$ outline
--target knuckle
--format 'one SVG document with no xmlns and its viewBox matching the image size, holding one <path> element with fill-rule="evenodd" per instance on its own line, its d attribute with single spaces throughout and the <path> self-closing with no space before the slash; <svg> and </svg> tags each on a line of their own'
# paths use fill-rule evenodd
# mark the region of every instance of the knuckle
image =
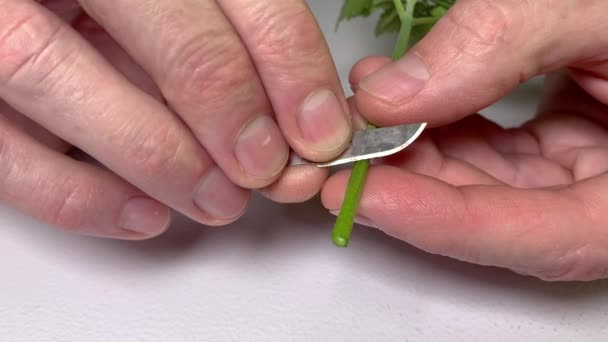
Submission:
<svg viewBox="0 0 608 342">
<path fill-rule="evenodd" d="M 546 281 L 560 281 L 573 280 L 572 278 L 576 271 L 576 263 L 573 261 L 564 259 L 558 262 L 554 265 L 549 268 L 543 269 L 537 272 L 531 273 L 540 279 Z"/>
<path fill-rule="evenodd" d="M 499 47 L 506 45 L 512 40 L 514 30 L 517 26 L 515 22 L 518 21 L 518 13 L 514 13 L 519 6 L 508 5 L 514 1 L 495 1 L 473 0 L 465 0 L 456 4 L 445 16 L 448 29 L 452 35 L 459 37 L 456 47 L 464 54 L 479 55 L 494 51 Z"/>
<path fill-rule="evenodd" d="M 247 81 L 253 78 L 252 67 L 248 58 L 241 50 L 240 45 L 231 41 L 232 37 L 224 33 L 217 34 L 210 39 L 210 33 L 201 33 L 181 45 L 170 58 L 168 77 L 161 85 L 164 94 L 169 102 L 185 106 L 197 106 L 203 102 L 211 108 L 215 103 L 219 105 L 225 102 L 227 92 L 233 94 L 243 90 L 252 83 Z"/>
<path fill-rule="evenodd" d="M 70 49 L 60 49 L 57 44 L 65 30 L 58 19 L 36 13 L 34 10 L 21 9 L 15 11 L 16 15 L 0 15 L 0 86 L 6 85 L 28 87 L 35 84 L 37 89 L 43 90 L 47 87 L 51 87 L 63 73 L 57 71 L 71 55 Z"/>
<path fill-rule="evenodd" d="M 54 191 L 49 204 L 43 210 L 43 219 L 50 224 L 62 229 L 76 232 L 86 229 L 88 211 L 93 208 L 91 205 L 92 199 L 95 198 L 95 189 L 91 186 L 84 183 L 75 184 L 73 180 L 68 180 L 60 186 L 64 189 L 59 191 Z"/>
<path fill-rule="evenodd" d="M 275 63 L 281 65 L 286 63 L 308 61 L 312 64 L 316 63 L 324 56 L 326 49 L 324 38 L 314 18 L 307 7 L 303 4 L 297 6 L 289 5 L 278 5 L 271 8 L 260 8 L 252 17 L 252 36 L 253 44 L 256 48 L 260 57 L 268 61 L 271 66 Z"/>
<path fill-rule="evenodd" d="M 130 139 L 131 143 L 126 144 L 130 147 L 126 148 L 125 156 L 137 170 L 147 177 L 165 177 L 171 174 L 179 168 L 179 156 L 181 152 L 183 140 L 183 136 L 177 129 L 168 127 L 167 125 L 161 124 L 151 129 L 141 129 L 146 134 L 140 134 L 132 139 Z"/>
<path fill-rule="evenodd" d="M 606 263 L 606 257 L 603 252 L 598 253 L 598 251 L 593 249 L 589 244 L 566 252 L 552 259 L 553 261 L 550 266 L 531 273 L 543 280 L 548 281 L 587 281 L 600 279 L 608 277 L 608 263 Z"/>
<path fill-rule="evenodd" d="M 568 280 L 590 281 L 604 279 L 608 278 L 608 265 L 605 263 L 595 263 L 592 265 L 587 267 L 583 273 L 579 276 L 575 278 L 569 279 L 565 279 Z"/>
</svg>

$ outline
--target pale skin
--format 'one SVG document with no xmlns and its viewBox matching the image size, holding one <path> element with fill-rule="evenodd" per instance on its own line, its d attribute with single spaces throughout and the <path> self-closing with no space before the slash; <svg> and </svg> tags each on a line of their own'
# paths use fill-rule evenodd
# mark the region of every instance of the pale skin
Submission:
<svg viewBox="0 0 608 342">
<path fill-rule="evenodd" d="M 308 159 L 327 160 L 341 153 L 352 132 L 351 118 L 361 115 L 380 126 L 425 121 L 432 127 L 412 148 L 371 168 L 359 211 L 362 221 L 423 250 L 478 264 L 498 266 L 547 280 L 590 280 L 608 277 L 607 189 L 608 37 L 608 3 L 603 0 L 460 0 L 435 29 L 396 64 L 383 57 L 365 58 L 352 69 L 351 80 L 356 95 L 346 102 L 325 42 L 304 1 L 189 0 L 169 1 L 46 1 L 0 0 L 0 97 L 4 102 L 0 110 L 0 201 L 58 227 L 89 235 L 125 239 L 144 239 L 163 233 L 170 221 L 170 208 L 204 224 L 223 225 L 241 217 L 253 188 L 279 202 L 305 202 L 322 188 L 322 201 L 329 211 L 339 210 L 349 173 L 341 172 L 324 183 L 328 174 L 313 167 L 284 168 L 289 146 Z M 543 100 L 536 119 L 517 129 L 505 130 L 473 114 L 501 98 L 520 83 L 540 73 L 549 75 Z M 64 154 L 72 147 L 82 149 L 106 168 L 75 161 Z"/>
<path fill-rule="evenodd" d="M 318 193 L 328 172 L 314 167 L 286 168 L 290 147 L 305 158 L 322 162 L 338 155 L 350 141 L 351 123 L 347 101 L 323 36 L 304 0 L 273 1 L 231 0 L 113 1 L 101 0 L 0 0 L 0 169 L 0 201 L 58 227 L 89 235 L 123 239 L 143 239 L 161 234 L 169 226 L 172 208 L 203 224 L 220 226 L 237 220 L 247 208 L 252 188 L 279 202 L 303 202 Z M 63 154 L 74 146 L 100 162 L 104 168 L 74 161 Z"/>
<path fill-rule="evenodd" d="M 363 60 L 352 70 L 351 81 L 357 91 L 354 100 L 359 110 L 375 124 L 386 125 L 425 121 L 433 127 L 410 150 L 371 169 L 360 208 L 361 221 L 429 252 L 483 265 L 499 266 L 547 280 L 590 280 L 608 277 L 608 130 L 608 20 L 608 2 L 601 0 L 568 0 L 504 1 L 460 0 L 436 28 L 402 60 L 393 64 L 386 58 L 374 57 Z M 546 72 L 548 77 L 544 96 L 536 118 L 519 128 L 506 130 L 476 115 L 472 115 L 505 95 L 522 81 Z M 329 180 L 323 191 L 323 202 L 330 211 L 339 208 L 348 175 L 343 173 Z"/>
</svg>

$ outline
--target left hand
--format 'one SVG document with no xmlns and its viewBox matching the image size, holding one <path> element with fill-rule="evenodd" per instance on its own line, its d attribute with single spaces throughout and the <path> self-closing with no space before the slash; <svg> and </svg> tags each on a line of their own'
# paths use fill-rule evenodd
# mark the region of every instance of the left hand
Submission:
<svg viewBox="0 0 608 342">
<path fill-rule="evenodd" d="M 365 59 L 353 69 L 351 80 L 356 90 L 357 109 L 378 126 L 422 122 L 428 122 L 431 128 L 412 147 L 370 169 L 359 211 L 361 223 L 377 227 L 386 233 L 427 251 L 482 265 L 499 266 L 547 280 L 590 280 L 608 277 L 608 116 L 608 25 L 605 18 L 608 8 L 606 0 L 587 1 L 584 5 L 574 0 L 501 1 L 460 0 L 425 38 L 400 61 L 393 63 L 384 58 Z M 522 81 L 548 72 L 545 93 L 536 118 L 516 129 L 504 129 L 478 115 L 472 115 L 505 95 Z M 331 211 L 339 209 L 348 179 L 347 172 L 330 178 L 323 191 L 323 204 Z"/>
</svg>

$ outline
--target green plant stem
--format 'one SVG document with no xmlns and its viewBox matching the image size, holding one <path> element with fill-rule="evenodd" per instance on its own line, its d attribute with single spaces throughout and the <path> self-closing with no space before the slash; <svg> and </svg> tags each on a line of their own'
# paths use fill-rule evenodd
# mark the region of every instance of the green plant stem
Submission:
<svg viewBox="0 0 608 342">
<path fill-rule="evenodd" d="M 403 3 L 399 0 L 394 0 L 397 12 L 399 16 L 401 22 L 401 26 L 399 34 L 397 41 L 396 47 L 393 54 L 393 60 L 397 60 L 401 58 L 406 52 L 408 48 L 412 30 L 414 23 L 414 10 L 417 0 L 406 0 L 406 6 L 404 9 Z"/>
<path fill-rule="evenodd" d="M 370 164 L 368 160 L 363 160 L 355 163 L 353 167 L 341 209 L 332 232 L 332 239 L 335 246 L 345 248 L 349 244 L 357 211 Z M 394 60 L 400 59 L 406 52 L 408 48 L 414 21 L 413 14 L 417 0 L 406 0 L 406 7 L 403 6 L 402 0 L 393 0 L 401 22 L 401 26 L 395 49 L 392 58 Z M 375 127 L 370 124 L 367 129 L 374 129 Z"/>
<path fill-rule="evenodd" d="M 414 18 L 413 21 L 413 26 L 426 25 L 430 24 L 434 24 L 438 22 L 441 18 L 442 17 L 422 17 L 418 18 Z"/>
<path fill-rule="evenodd" d="M 349 244 L 357 210 L 365 181 L 369 167 L 369 161 L 365 160 L 363 161 L 359 161 L 354 164 L 343 203 L 332 233 L 332 239 L 335 246 L 345 248 Z"/>
</svg>

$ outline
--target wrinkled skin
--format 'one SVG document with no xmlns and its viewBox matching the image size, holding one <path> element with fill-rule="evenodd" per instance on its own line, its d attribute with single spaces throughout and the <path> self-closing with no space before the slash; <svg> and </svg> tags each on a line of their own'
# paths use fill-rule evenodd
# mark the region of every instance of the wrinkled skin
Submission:
<svg viewBox="0 0 608 342">
<path fill-rule="evenodd" d="M 359 111 L 373 122 L 382 125 L 425 121 L 432 127 L 412 148 L 400 155 L 384 160 L 370 171 L 360 209 L 360 221 L 429 252 L 484 265 L 499 266 L 547 280 L 592 280 L 608 277 L 608 118 L 608 23 L 602 13 L 608 13 L 608 1 L 587 1 L 584 6 L 575 0 L 507 1 L 460 0 L 435 29 L 402 60 L 395 63 L 381 57 L 366 58 L 356 65 L 351 74 L 351 82 L 357 91 L 354 100 Z M 542 103 L 535 118 L 518 128 L 504 129 L 474 114 L 505 95 L 522 81 L 548 72 Z M 330 179 L 323 190 L 324 205 L 331 210 L 339 209 L 348 176 L 344 172 Z"/>
<path fill-rule="evenodd" d="M 308 159 L 325 160 L 338 154 L 349 139 L 351 117 L 361 114 L 378 125 L 428 121 L 431 128 L 412 148 L 371 168 L 360 210 L 361 221 L 429 252 L 484 265 L 499 266 L 547 280 L 590 280 L 608 277 L 608 223 L 606 119 L 608 100 L 608 2 L 601 0 L 507 0 L 501 1 L 461 0 L 423 41 L 398 63 L 379 57 L 366 58 L 354 67 L 350 79 L 357 94 L 347 104 L 322 37 L 303 1 L 83 1 L 46 1 L 0 0 L 0 96 L 4 101 L 0 107 L 0 201 L 61 228 L 89 235 L 136 240 L 157 235 L 167 228 L 172 208 L 204 224 L 221 225 L 238 219 L 248 202 L 250 189 L 261 189 L 268 197 L 283 202 L 305 201 L 318 191 L 327 174 L 314 168 L 283 169 L 288 145 Z M 524 80 L 547 72 L 549 76 L 538 116 L 520 128 L 505 130 L 474 114 L 505 95 Z M 332 212 L 339 208 L 349 174 L 342 172 L 329 179 L 322 191 L 323 204 Z M 235 142 L 252 122 L 265 129 L 263 139 L 244 139 L 270 142 L 232 151 Z M 63 155 L 74 145 L 102 163 L 107 169 L 75 161 Z M 214 195 L 197 189 L 203 184 L 213 184 Z M 294 114 L 308 112 L 308 122 Z"/>
<path fill-rule="evenodd" d="M 130 1 L 82 0 L 0 0 L 0 108 L 0 201 L 55 226 L 82 234 L 121 239 L 142 239 L 160 235 L 169 225 L 172 209 L 206 225 L 222 226 L 238 219 L 247 209 L 251 191 L 258 190 L 279 203 L 306 201 L 319 191 L 328 173 L 315 167 L 285 167 L 291 148 L 307 159 L 325 161 L 339 154 L 347 145 L 351 132 L 349 108 L 328 49 L 312 13 L 303 0 L 275 1 L 229 0 Z M 85 152 L 106 168 L 78 162 L 63 154 L 73 147 Z"/>
</svg>

